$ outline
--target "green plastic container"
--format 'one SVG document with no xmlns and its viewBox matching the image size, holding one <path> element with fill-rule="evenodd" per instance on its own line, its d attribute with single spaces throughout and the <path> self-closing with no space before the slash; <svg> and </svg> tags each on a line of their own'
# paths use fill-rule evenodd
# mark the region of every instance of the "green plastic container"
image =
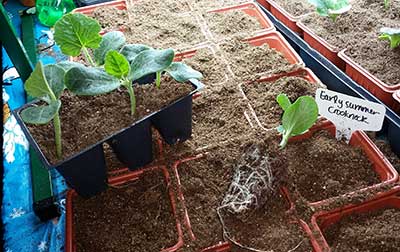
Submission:
<svg viewBox="0 0 400 252">
<path fill-rule="evenodd" d="M 52 26 L 65 14 L 71 12 L 75 7 L 73 0 L 36 0 L 36 9 L 38 18 L 41 24 L 51 27 Z"/>
</svg>

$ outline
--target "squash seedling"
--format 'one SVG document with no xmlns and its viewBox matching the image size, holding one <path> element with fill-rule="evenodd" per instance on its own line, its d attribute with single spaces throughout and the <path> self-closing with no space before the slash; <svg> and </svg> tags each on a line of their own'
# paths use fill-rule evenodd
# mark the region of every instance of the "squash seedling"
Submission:
<svg viewBox="0 0 400 252">
<path fill-rule="evenodd" d="M 284 148 L 287 144 L 290 137 L 302 134 L 310 128 L 316 121 L 318 117 L 318 106 L 313 97 L 307 96 L 300 96 L 293 104 L 285 94 L 279 94 L 277 97 L 277 101 L 280 106 L 284 111 L 282 118 L 282 124 L 278 127 L 278 131 L 282 134 L 282 139 L 280 145 L 281 148 Z"/>
<path fill-rule="evenodd" d="M 53 120 L 53 122 L 55 137 L 56 153 L 58 158 L 61 158 L 62 154 L 61 133 L 61 125 L 59 113 L 61 106 L 60 96 L 65 88 L 63 80 L 65 72 L 62 67 L 55 65 L 47 65 L 43 66 L 41 62 L 39 61 L 30 76 L 25 83 L 25 90 L 29 96 L 39 99 L 45 103 L 45 105 L 30 106 L 21 111 L 21 117 L 25 123 L 39 125 L 47 124 Z"/>
<path fill-rule="evenodd" d="M 338 16 L 347 12 L 351 9 L 351 5 L 350 5 L 348 0 L 308 0 L 308 2 L 316 7 L 316 11 L 320 16 L 329 17 L 335 22 Z"/>
<path fill-rule="evenodd" d="M 87 63 L 92 66 L 100 66 L 104 64 L 104 60 L 106 53 L 110 50 L 119 50 L 126 42 L 122 32 L 117 31 L 109 32 L 102 36 L 99 35 L 101 28 L 98 21 L 85 15 L 78 13 L 70 13 L 65 15 L 59 20 L 56 23 L 54 27 L 54 37 L 56 44 L 60 46 L 62 53 L 69 56 L 76 57 L 82 53 L 86 59 Z M 93 59 L 88 49 L 92 49 Z"/>
<path fill-rule="evenodd" d="M 65 80 L 67 88 L 77 95 L 97 95 L 110 92 L 121 86 L 127 88 L 130 97 L 131 109 L 131 115 L 134 115 L 136 107 L 136 100 L 132 83 L 133 82 L 147 75 L 164 71 L 170 74 L 173 78 L 179 82 L 183 82 L 193 78 L 201 78 L 202 74 L 181 63 L 172 63 L 174 56 L 174 51 L 171 49 L 158 50 L 139 44 L 127 44 L 119 50 L 111 50 L 107 51 L 104 61 L 104 69 L 100 68 L 94 68 L 82 66 L 73 68 L 66 73 Z M 159 88 L 160 81 L 156 82 Z"/>
<path fill-rule="evenodd" d="M 379 39 L 386 40 L 387 40 L 390 42 L 390 46 L 391 48 L 395 48 L 399 46 L 400 44 L 400 29 L 384 27 L 385 28 L 381 28 L 380 31 Z"/>
</svg>

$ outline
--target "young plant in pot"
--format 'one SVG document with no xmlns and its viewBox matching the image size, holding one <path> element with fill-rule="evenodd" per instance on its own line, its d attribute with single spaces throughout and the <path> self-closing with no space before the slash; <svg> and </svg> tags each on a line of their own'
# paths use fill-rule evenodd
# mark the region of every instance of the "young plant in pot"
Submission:
<svg viewBox="0 0 400 252">
<path fill-rule="evenodd" d="M 347 12 L 351 9 L 351 5 L 350 5 L 348 0 L 308 0 L 308 2 L 316 7 L 316 12 L 321 16 L 330 18 L 335 22 L 338 16 Z"/>
<path fill-rule="evenodd" d="M 380 34 L 379 39 L 384 40 L 388 40 L 390 43 L 390 47 L 393 49 L 399 46 L 400 46 L 400 29 L 385 27 L 384 27 L 380 29 Z"/>
<path fill-rule="evenodd" d="M 194 78 L 200 78 L 201 74 L 185 65 L 173 63 L 174 53 L 173 49 L 158 50 L 142 45 L 125 44 L 125 38 L 121 32 L 109 32 L 102 37 L 97 34 L 100 30 L 97 21 L 80 14 L 66 14 L 55 26 L 55 40 L 65 55 L 76 56 L 83 52 L 89 66 L 74 62 L 63 62 L 56 65 L 42 67 L 40 62 L 32 74 L 26 86 L 28 94 L 40 99 L 44 105 L 36 101 L 20 109 L 16 114 L 21 114 L 20 122 L 39 124 L 47 123 L 54 119 L 56 130 L 57 161 L 50 163 L 24 124 L 23 128 L 31 143 L 39 154 L 46 167 L 50 168 L 55 167 L 63 176 L 69 185 L 73 187 L 80 195 L 88 197 L 107 189 L 107 177 L 102 143 L 106 141 L 110 143 L 119 158 L 132 169 L 138 168 L 152 161 L 151 121 L 153 117 L 162 112 L 162 109 L 138 120 L 132 116 L 135 112 L 136 102 L 133 91 L 132 82 L 146 75 L 158 72 L 166 72 L 181 83 L 190 79 L 196 89 L 184 98 L 189 99 L 201 87 L 201 83 L 196 83 Z M 67 88 L 69 93 L 79 96 L 95 96 L 112 92 L 120 87 L 127 88 L 131 103 L 131 112 L 132 124 L 127 128 L 122 129 L 113 135 L 107 137 L 79 152 L 68 156 L 62 156 L 61 138 L 59 122 L 59 113 L 61 105 L 60 97 L 63 89 Z M 174 107 L 176 102 L 166 107 Z"/>
<path fill-rule="evenodd" d="M 235 216 L 241 220 L 243 214 L 249 213 L 263 207 L 268 207 L 263 210 L 269 212 L 269 208 L 268 202 L 272 202 L 275 196 L 280 194 L 280 189 L 286 197 L 286 191 L 281 186 L 282 178 L 278 178 L 276 174 L 283 174 L 286 172 L 276 171 L 282 166 L 282 161 L 273 161 L 280 151 L 271 155 L 268 151 L 263 151 L 262 145 L 254 144 L 247 148 L 236 166 L 232 181 L 220 205 L 217 209 L 217 213 L 223 228 L 224 237 L 237 246 L 250 251 L 265 251 L 265 249 L 250 247 L 238 241 L 237 237 L 228 228 L 227 222 L 223 218 L 230 218 L 226 213 Z M 282 135 L 282 139 L 280 143 L 280 149 L 285 148 L 290 137 L 305 133 L 317 121 L 318 115 L 318 106 L 314 99 L 310 96 L 300 96 L 293 104 L 289 99 L 286 94 L 278 94 L 277 101 L 283 110 L 282 123 L 277 129 Z"/>
</svg>

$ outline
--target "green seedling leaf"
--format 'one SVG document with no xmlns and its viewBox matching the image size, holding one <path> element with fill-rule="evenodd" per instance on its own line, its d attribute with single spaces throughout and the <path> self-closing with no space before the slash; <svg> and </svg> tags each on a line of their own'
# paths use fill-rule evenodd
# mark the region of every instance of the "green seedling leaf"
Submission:
<svg viewBox="0 0 400 252">
<path fill-rule="evenodd" d="M 101 28 L 98 22 L 94 19 L 82 14 L 78 13 L 69 13 L 64 15 L 61 19 L 57 21 L 54 27 L 54 38 L 56 42 L 60 47 L 62 52 L 67 55 L 72 56 L 78 56 L 83 48 L 98 48 L 102 39 L 102 38 L 99 34 Z"/>
<path fill-rule="evenodd" d="M 391 48 L 395 48 L 399 46 L 400 44 L 400 29 L 386 27 L 382 28 L 381 27 L 380 32 L 381 34 L 378 39 L 387 40 L 390 42 L 390 46 Z"/>
<path fill-rule="evenodd" d="M 177 81 L 180 82 L 184 82 L 190 79 L 199 79 L 203 78 L 203 75 L 199 72 L 193 69 L 189 66 L 181 62 L 173 62 L 169 67 L 164 70 L 173 78 Z"/>
<path fill-rule="evenodd" d="M 390 0 L 384 0 L 384 5 L 386 10 L 388 8 L 390 4 Z"/>
<path fill-rule="evenodd" d="M 121 54 L 125 56 L 125 57 L 129 62 L 131 64 L 138 54 L 146 50 L 152 49 L 152 48 L 145 45 L 139 44 L 125 44 L 120 51 Z"/>
<path fill-rule="evenodd" d="M 57 67 L 58 66 L 64 69 L 65 73 L 66 72 L 70 69 L 74 67 L 81 67 L 85 65 L 82 64 L 77 62 L 71 61 L 64 61 L 57 63 Z"/>
<path fill-rule="evenodd" d="M 285 111 L 291 104 L 290 100 L 289 99 L 286 94 L 279 94 L 277 97 L 277 101 L 281 108 Z"/>
<path fill-rule="evenodd" d="M 21 112 L 21 117 L 25 123 L 34 124 L 46 124 L 48 123 L 55 117 L 59 110 L 61 106 L 61 102 L 58 100 L 52 102 L 48 105 L 37 106 L 33 107 L 29 107 L 25 109 Z"/>
<path fill-rule="evenodd" d="M 172 49 L 158 50 L 151 49 L 149 50 L 145 50 L 138 54 L 134 60 L 131 64 L 131 71 L 129 75 L 129 79 L 136 80 L 142 77 L 152 73 L 160 72 L 166 69 L 172 63 L 174 56 L 174 52 Z"/>
<path fill-rule="evenodd" d="M 112 50 L 107 53 L 105 60 L 105 64 L 104 66 L 107 73 L 119 79 L 120 79 L 127 76 L 130 70 L 130 66 L 129 63 L 123 55 L 114 50 Z"/>
<path fill-rule="evenodd" d="M 90 96 L 104 94 L 110 92 L 114 90 L 120 86 L 120 80 L 108 74 L 101 68 L 96 68 L 88 67 L 82 66 L 84 67 L 75 67 L 70 69 L 65 75 L 65 84 L 68 89 L 72 92 L 77 95 Z"/>
<path fill-rule="evenodd" d="M 318 117 L 318 107 L 313 97 L 307 96 L 301 96 L 292 104 L 285 110 L 282 118 L 283 136 L 280 146 L 283 148 L 285 147 L 290 137 L 298 135 L 303 133 L 309 129 L 316 121 Z"/>
<path fill-rule="evenodd" d="M 308 2 L 316 7 L 316 11 L 319 15 L 329 17 L 334 21 L 335 21 L 338 16 L 347 12 L 351 9 L 351 5 L 350 5 L 348 0 L 308 0 Z"/>
<path fill-rule="evenodd" d="M 65 72 L 63 68 L 57 65 L 51 64 L 49 65 L 45 65 L 44 68 L 44 74 L 47 81 L 52 91 L 56 97 L 56 99 L 59 99 L 61 95 L 65 88 L 64 82 L 64 78 Z"/>
<path fill-rule="evenodd" d="M 31 96 L 37 98 L 41 98 L 48 97 L 52 92 L 51 88 L 48 83 L 46 79 L 42 63 L 39 61 L 36 65 L 35 69 L 34 70 L 26 81 L 25 84 L 25 90 L 29 96 Z"/>
<path fill-rule="evenodd" d="M 126 43 L 126 39 L 123 33 L 119 31 L 113 31 L 107 33 L 103 36 L 99 47 L 93 51 L 95 60 L 98 65 L 103 65 L 107 53 L 111 50 L 115 50 L 119 51 L 124 45 Z"/>
</svg>

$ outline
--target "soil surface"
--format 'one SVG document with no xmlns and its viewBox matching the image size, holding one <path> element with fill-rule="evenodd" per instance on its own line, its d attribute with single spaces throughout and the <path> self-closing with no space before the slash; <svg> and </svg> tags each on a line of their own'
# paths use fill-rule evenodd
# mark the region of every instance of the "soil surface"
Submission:
<svg viewBox="0 0 400 252">
<path fill-rule="evenodd" d="M 302 21 L 308 27 L 312 29 L 316 34 L 324 39 L 330 44 L 340 49 L 348 49 L 346 53 L 357 63 L 366 69 L 375 76 L 389 85 L 395 85 L 400 83 L 400 74 L 397 70 L 400 66 L 400 49 L 391 49 L 388 41 L 383 41 L 379 39 L 379 30 L 383 27 L 397 27 L 400 21 L 400 1 L 391 1 L 391 6 L 386 10 L 383 5 L 383 1 L 373 0 L 366 1 L 358 0 L 353 1 L 351 10 L 337 18 L 336 23 L 326 17 L 322 17 L 316 14 L 305 17 Z"/>
<path fill-rule="evenodd" d="M 300 0 L 274 0 L 274 2 L 275 2 L 290 14 L 296 17 L 298 16 L 307 14 L 312 12 L 316 9 L 315 8 L 314 6 L 308 3 L 308 1 Z"/>
<path fill-rule="evenodd" d="M 307 199 L 308 201 L 313 202 L 337 196 L 376 184 L 380 182 L 379 178 L 372 165 L 362 150 L 338 141 L 326 131 L 318 131 L 311 138 L 298 142 L 288 143 L 285 153 L 289 161 L 288 167 L 290 179 L 300 195 Z"/>
<path fill-rule="evenodd" d="M 205 157 L 201 159 L 181 164 L 178 168 L 181 183 L 186 207 L 188 212 L 193 233 L 196 237 L 196 240 L 186 244 L 184 251 L 198 251 L 202 248 L 208 247 L 214 245 L 223 240 L 222 233 L 222 228 L 218 219 L 216 209 L 219 205 L 230 183 L 232 176 L 232 172 L 236 157 L 240 155 L 239 146 L 237 143 L 225 147 L 219 148 Z"/>
<path fill-rule="evenodd" d="M 190 7 L 187 0 L 166 0 L 162 1 L 144 0 L 140 0 L 140 2 L 134 2 L 133 8 L 145 8 L 145 10 L 162 12 L 179 13 L 183 13 L 188 12 L 190 11 Z"/>
<path fill-rule="evenodd" d="M 398 172 L 400 172 L 400 158 L 391 150 L 390 145 L 387 141 L 379 139 L 373 139 L 372 137 L 372 139 L 376 145 L 383 153 L 389 161 Z"/>
<path fill-rule="evenodd" d="M 227 230 L 234 239 L 243 246 L 252 248 L 264 251 L 285 252 L 292 250 L 298 252 L 308 252 L 312 250 L 309 240 L 305 233 L 297 222 L 292 219 L 290 215 L 285 212 L 289 209 L 288 204 L 282 195 L 274 195 L 267 204 L 256 210 L 246 212 L 242 214 L 233 214 L 229 212 L 224 213 L 223 217 Z M 233 246 L 232 251 L 250 251 L 237 246 Z"/>
<path fill-rule="evenodd" d="M 212 86 L 226 82 L 227 76 L 227 66 L 221 57 L 213 53 L 210 48 L 206 47 L 200 49 L 196 51 L 195 55 L 192 57 L 183 59 L 183 62 L 195 69 L 203 74 L 203 79 L 201 79 L 201 82 L 206 85 L 206 88 L 211 88 Z"/>
<path fill-rule="evenodd" d="M 274 49 L 272 49 L 266 44 L 259 46 L 255 46 L 243 41 L 239 38 L 234 38 L 219 44 L 235 76 L 243 80 L 249 80 L 260 74 L 288 72 L 296 69 L 297 65 L 291 65 L 282 54 Z"/>
<path fill-rule="evenodd" d="M 139 1 L 129 11 L 130 19 L 129 28 L 125 34 L 128 43 L 139 43 L 149 45 L 158 48 L 166 48 L 171 47 L 177 49 L 188 48 L 205 41 L 206 39 L 194 15 L 186 14 L 182 14 L 165 11 L 163 9 L 155 7 L 153 2 Z"/>
<path fill-rule="evenodd" d="M 400 237 L 397 235 L 400 230 L 400 213 L 399 209 L 388 209 L 364 214 L 353 215 L 343 218 L 340 222 L 328 227 L 324 234 L 328 243 L 331 247 L 333 251 L 369 251 L 390 252 L 399 251 L 400 245 Z"/>
<path fill-rule="evenodd" d="M 244 37 L 250 37 L 255 31 L 259 31 L 263 29 L 263 27 L 260 22 L 256 17 L 247 14 L 241 10 L 233 10 L 229 11 L 219 12 L 204 13 L 203 16 L 207 23 L 208 27 L 216 40 L 224 39 L 235 34 L 240 34 Z"/>
<path fill-rule="evenodd" d="M 227 6 L 236 5 L 242 3 L 248 2 L 248 0 L 189 0 L 189 2 L 192 6 L 193 10 L 198 11 L 196 10 L 209 9 L 214 9 L 221 8 Z"/>
<path fill-rule="evenodd" d="M 198 147 L 203 147 L 212 144 L 218 144 L 224 141 L 239 137 L 245 134 L 252 129 L 244 115 L 245 103 L 237 89 L 223 86 L 219 90 L 215 90 L 211 93 L 203 95 L 195 100 L 193 104 L 193 130 L 191 143 Z"/>
<path fill-rule="evenodd" d="M 178 238 L 175 225 L 175 218 L 172 212 L 167 188 L 164 179 L 160 171 L 148 172 L 138 180 L 117 188 L 111 188 L 101 194 L 86 200 L 79 197 L 74 198 L 73 202 L 75 241 L 76 241 L 77 251 L 94 252 L 98 252 L 102 251 L 113 252 L 127 251 L 127 252 L 150 251 L 159 251 L 164 248 L 170 247 L 176 244 Z"/>
<path fill-rule="evenodd" d="M 110 93 L 103 95 L 88 97 L 71 95 L 66 91 L 61 98 L 62 104 L 60 112 L 62 135 L 62 139 L 63 155 L 62 159 L 58 159 L 55 152 L 54 131 L 52 122 L 46 125 L 28 125 L 29 130 L 39 145 L 44 154 L 52 164 L 64 159 L 102 140 L 116 132 L 131 125 L 134 122 L 141 118 L 170 104 L 179 98 L 184 96 L 193 90 L 193 85 L 177 83 L 173 80 L 165 77 L 161 84 L 161 88 L 156 88 L 154 84 L 142 85 L 134 85 L 135 93 L 137 101 L 136 112 L 134 116 L 130 116 L 130 100 L 127 91 L 123 89 L 114 91 Z"/>
<path fill-rule="evenodd" d="M 280 124 L 280 120 L 283 113 L 282 109 L 276 101 L 276 97 L 281 93 L 286 94 L 293 103 L 298 97 L 305 95 L 315 97 L 315 92 L 319 85 L 311 83 L 300 77 L 285 77 L 273 82 L 256 82 L 249 84 L 243 84 L 242 87 L 245 93 L 257 115 L 257 116 L 264 128 L 275 128 Z"/>
<path fill-rule="evenodd" d="M 110 7 L 104 6 L 106 7 L 100 7 L 95 9 L 91 16 L 97 20 L 101 26 L 103 30 L 108 31 L 123 29 L 123 30 L 126 29 L 127 25 L 129 21 L 128 13 L 126 9 L 121 10 L 115 7 Z"/>
</svg>

